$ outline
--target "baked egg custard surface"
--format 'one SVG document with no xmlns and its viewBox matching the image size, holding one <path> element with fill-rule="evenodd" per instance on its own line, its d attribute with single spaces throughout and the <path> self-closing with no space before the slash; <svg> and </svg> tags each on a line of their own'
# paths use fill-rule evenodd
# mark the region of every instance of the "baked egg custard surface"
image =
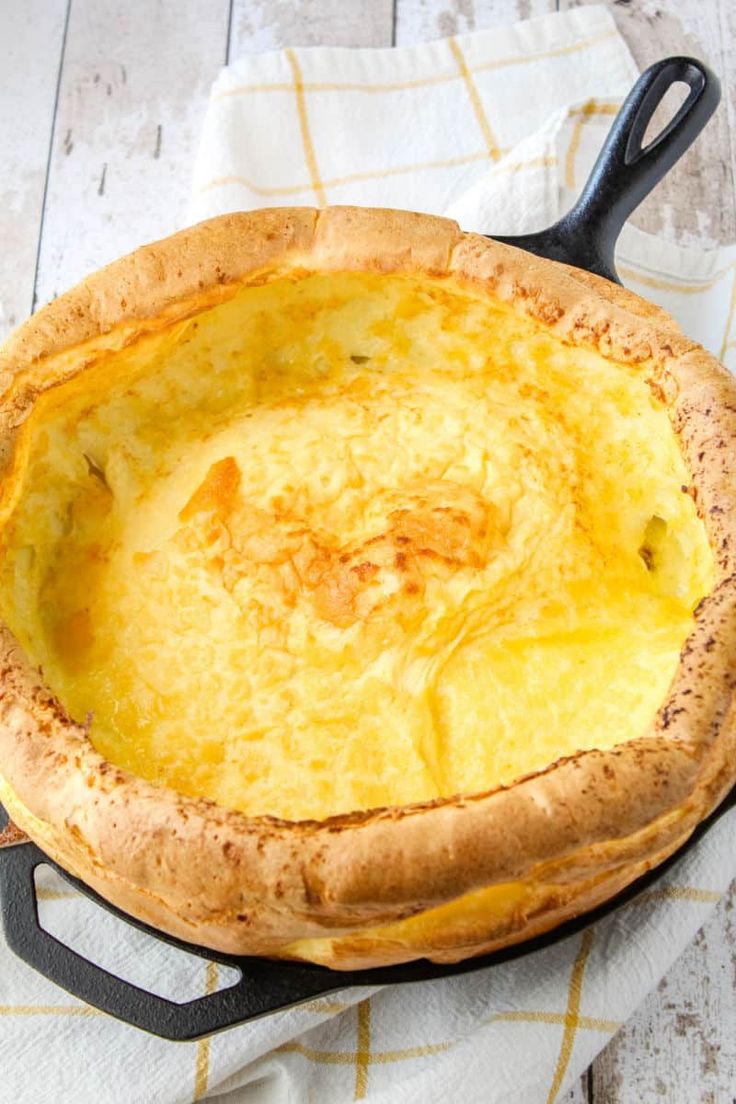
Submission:
<svg viewBox="0 0 736 1104">
<path fill-rule="evenodd" d="M 645 734 L 669 687 L 697 603 L 713 585 L 712 553 L 688 490 L 689 477 L 665 409 L 649 388 L 644 370 L 565 343 L 540 324 L 453 281 L 370 274 L 301 274 L 242 289 L 227 302 L 130 344 L 40 396 L 22 430 L 3 507 L 2 616 L 73 718 L 90 724 L 90 739 L 106 759 L 146 779 L 248 814 L 301 819 L 490 790 L 584 749 L 604 749 Z"/>
</svg>

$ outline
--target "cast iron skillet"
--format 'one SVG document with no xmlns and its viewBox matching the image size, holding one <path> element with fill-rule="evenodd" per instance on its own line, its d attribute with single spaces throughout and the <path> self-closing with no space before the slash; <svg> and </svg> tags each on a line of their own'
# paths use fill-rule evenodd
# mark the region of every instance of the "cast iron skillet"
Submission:
<svg viewBox="0 0 736 1104">
<path fill-rule="evenodd" d="M 75 996 L 125 1022 L 171 1040 L 193 1040 L 349 986 L 371 986 L 423 980 L 467 972 L 520 957 L 564 939 L 631 900 L 692 846 L 736 800 L 735 787 L 717 810 L 698 826 L 682 850 L 611 900 L 544 935 L 515 946 L 454 965 L 438 965 L 422 960 L 403 965 L 348 972 L 332 971 L 321 966 L 225 955 L 176 940 L 117 910 L 89 888 L 52 863 L 69 882 L 101 906 L 136 927 L 171 945 L 237 969 L 241 978 L 228 989 L 181 1004 L 150 993 L 107 972 L 57 940 L 39 926 L 33 870 L 49 860 L 35 844 L 25 840 L 0 850 L 0 897 L 3 925 L 8 945 L 24 961 Z M 654 64 L 639 78 L 616 119 L 579 201 L 557 224 L 542 232 L 503 240 L 540 255 L 584 269 L 618 283 L 613 254 L 616 238 L 626 218 L 691 144 L 715 110 L 720 98 L 719 82 L 701 61 L 677 56 Z M 658 137 L 642 150 L 642 140 L 652 116 L 668 88 L 683 81 L 690 89 L 687 99 Z"/>
</svg>

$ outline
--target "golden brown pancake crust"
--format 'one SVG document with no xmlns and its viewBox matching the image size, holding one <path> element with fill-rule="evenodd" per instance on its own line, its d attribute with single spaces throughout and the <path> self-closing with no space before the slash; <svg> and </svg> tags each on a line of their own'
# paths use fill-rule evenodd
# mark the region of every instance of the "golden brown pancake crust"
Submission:
<svg viewBox="0 0 736 1104">
<path fill-rule="evenodd" d="M 504 301 L 537 320 L 565 341 L 639 367 L 665 405 L 691 475 L 690 487 L 716 559 L 716 584 L 700 605 L 668 696 L 646 735 L 606 752 L 590 751 L 559 761 L 542 772 L 488 793 L 339 816 L 320 822 L 252 818 L 151 784 L 108 764 L 43 684 L 6 628 L 0 628 L 0 797 L 15 821 L 53 858 L 124 910 L 182 938 L 228 952 L 273 955 L 295 940 L 337 938 L 323 945 L 319 959 L 340 969 L 425 957 L 449 962 L 531 936 L 602 901 L 679 846 L 736 781 L 736 729 L 732 699 L 736 673 L 735 481 L 736 384 L 723 367 L 682 333 L 668 315 L 619 287 L 473 234 L 442 218 L 390 210 L 283 208 L 221 217 L 144 248 L 89 277 L 22 325 L 0 352 L 0 377 L 7 389 L 0 405 L 0 438 L 5 472 L 9 471 L 17 433 L 39 394 L 142 336 L 225 300 L 245 285 L 304 271 L 378 271 L 451 278 Z M 524 902 L 500 919 L 491 915 L 404 940 L 371 935 L 365 928 L 391 924 L 480 888 L 509 882 L 526 886 Z M 312 574 L 314 599 L 337 624 L 351 617 L 360 592 L 341 583 L 341 563 L 327 559 Z M 470 556 L 485 522 L 468 504 L 471 533 L 442 529 L 440 555 Z M 432 529 L 433 519 L 420 503 L 406 516 L 395 518 L 387 541 Z M 235 473 L 222 470 L 201 491 L 227 504 L 236 491 Z"/>
</svg>

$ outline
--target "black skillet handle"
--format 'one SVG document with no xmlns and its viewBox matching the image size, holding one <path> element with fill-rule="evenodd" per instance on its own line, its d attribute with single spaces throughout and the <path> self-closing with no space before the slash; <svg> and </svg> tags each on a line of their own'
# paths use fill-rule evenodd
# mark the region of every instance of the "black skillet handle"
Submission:
<svg viewBox="0 0 736 1104">
<path fill-rule="evenodd" d="M 563 220 L 568 233 L 581 243 L 585 238 L 604 265 L 615 278 L 614 255 L 615 242 L 626 219 L 691 145 L 717 107 L 720 99 L 719 81 L 701 61 L 684 57 L 674 57 L 657 62 L 644 72 L 630 93 L 615 120 L 578 202 Z M 683 81 L 691 91 L 673 118 L 647 147 L 641 148 L 645 132 L 654 113 L 671 87 Z"/>
<path fill-rule="evenodd" d="M 548 230 L 514 239 L 498 238 L 544 256 L 584 269 L 619 283 L 614 264 L 615 243 L 626 219 L 691 145 L 720 102 L 720 84 L 716 77 L 702 61 L 686 57 L 671 57 L 655 63 L 641 75 L 619 111 L 578 201 L 562 219 Z M 685 83 L 691 91 L 675 115 L 654 140 L 642 149 L 642 142 L 651 118 L 670 88 L 677 83 Z"/>
<path fill-rule="evenodd" d="M 24 842 L 0 850 L 0 908 L 7 944 L 22 960 L 69 993 L 98 1009 L 139 1028 L 169 1040 L 192 1040 L 344 987 L 346 983 L 328 971 L 288 963 L 288 970 L 273 971 L 268 961 L 233 959 L 213 953 L 209 957 L 241 970 L 241 979 L 229 988 L 180 1004 L 146 991 L 104 970 L 59 941 L 40 926 L 33 871 L 47 859 L 33 843 Z"/>
</svg>

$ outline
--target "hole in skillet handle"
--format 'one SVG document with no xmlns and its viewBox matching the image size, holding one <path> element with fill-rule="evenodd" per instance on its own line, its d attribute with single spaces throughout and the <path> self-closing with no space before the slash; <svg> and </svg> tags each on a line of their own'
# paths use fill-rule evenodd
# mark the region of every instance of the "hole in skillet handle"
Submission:
<svg viewBox="0 0 736 1104">
<path fill-rule="evenodd" d="M 577 203 L 553 226 L 541 232 L 513 237 L 496 237 L 498 241 L 517 246 L 537 255 L 578 267 L 620 284 L 614 263 L 615 245 L 621 229 L 628 217 L 686 151 L 704 127 L 720 102 L 720 82 L 702 61 L 687 57 L 670 57 L 655 63 L 640 76 L 618 113 Z M 672 86 L 683 82 L 690 90 L 684 102 L 659 134 L 642 149 L 642 142 L 653 115 Z"/>
<path fill-rule="evenodd" d="M 698 842 L 726 812 L 736 808 L 735 786 L 675 853 L 631 883 L 615 897 L 541 935 L 491 953 L 452 964 L 439 964 L 423 959 L 399 965 L 351 971 L 334 971 L 313 964 L 224 955 L 173 938 L 120 911 L 46 857 L 32 842 L 0 852 L 0 916 L 9 948 L 30 966 L 74 996 L 128 1024 L 171 1041 L 191 1041 L 348 987 L 369 987 L 429 980 L 472 972 L 519 958 L 546 948 L 576 934 L 621 908 L 658 880 Z M 41 863 L 50 863 L 61 875 L 100 906 L 162 941 L 204 958 L 239 969 L 242 978 L 232 987 L 180 1004 L 152 994 L 96 966 L 54 938 L 40 926 L 33 873 Z M 0 828 L 5 813 L 0 805 Z"/>
<path fill-rule="evenodd" d="M 184 1004 L 207 994 L 225 989 L 239 982 L 243 972 L 228 965 L 209 962 L 200 955 L 173 945 L 169 952 L 163 953 L 161 939 L 130 924 L 126 919 L 99 905 L 86 894 L 80 892 L 47 863 L 41 863 L 34 871 L 39 924 L 50 935 L 99 967 L 141 988 L 179 1004 Z"/>
</svg>

